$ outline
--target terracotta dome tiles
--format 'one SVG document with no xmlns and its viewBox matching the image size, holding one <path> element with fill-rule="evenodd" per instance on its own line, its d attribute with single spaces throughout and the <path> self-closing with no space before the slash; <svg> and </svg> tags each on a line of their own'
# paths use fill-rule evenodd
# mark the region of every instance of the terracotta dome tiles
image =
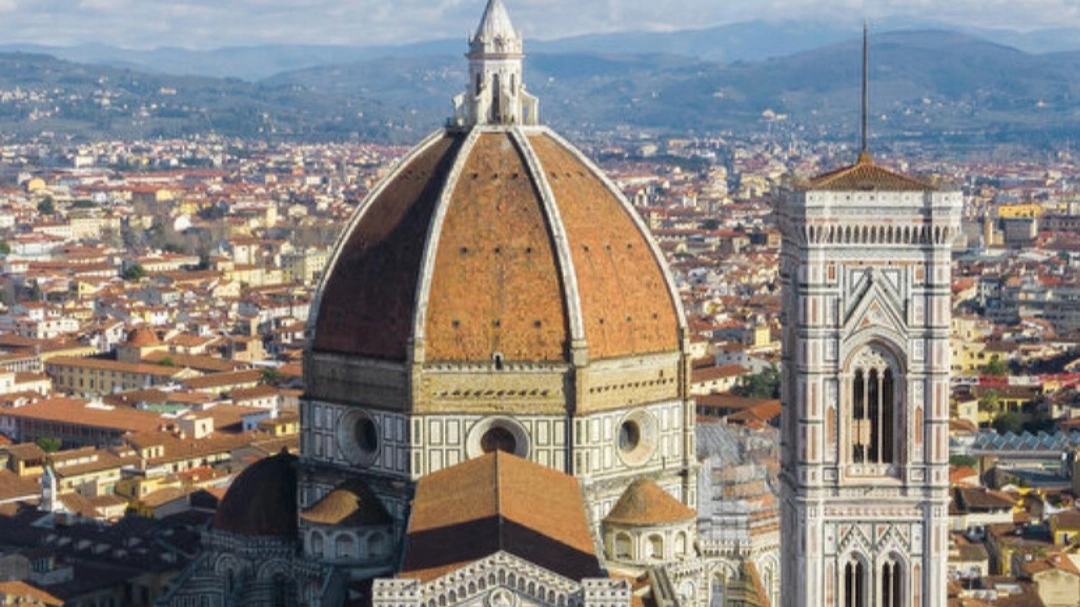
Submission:
<svg viewBox="0 0 1080 607">
<path fill-rule="evenodd" d="M 571 316 L 579 313 L 590 360 L 680 351 L 678 310 L 661 263 L 632 212 L 593 167 L 545 130 L 518 138 L 508 129 L 474 134 L 472 143 L 462 148 L 468 133 L 451 133 L 432 139 L 401 167 L 355 220 L 326 282 L 315 326 L 315 350 L 405 362 L 416 323 L 416 301 L 426 295 L 421 336 L 426 362 L 484 362 L 499 358 L 507 361 L 552 362 L 569 360 Z M 570 260 L 580 302 L 569 301 L 574 290 L 565 282 L 561 259 Z M 420 297 L 426 255 L 432 246 L 430 286 Z M 557 243 L 555 222 L 561 223 L 566 240 Z M 544 191 L 555 200 L 544 201 Z"/>
<path fill-rule="evenodd" d="M 628 211 L 602 180 L 560 143 L 545 135 L 536 135 L 530 140 L 543 166 L 571 245 L 571 252 L 579 289 L 586 337 L 591 358 L 598 359 L 679 350 L 678 323 L 675 306 L 660 264 L 654 256 L 646 237 L 638 228 Z"/>
<path fill-rule="evenodd" d="M 443 221 L 429 297 L 425 331 L 426 357 L 433 361 L 486 361 L 499 354 L 511 361 L 553 361 L 564 360 L 568 338 L 566 307 L 555 254 L 540 199 L 521 154 L 507 132 L 480 135 L 463 166 Z"/>
<path fill-rule="evenodd" d="M 265 458 L 251 465 L 237 476 L 220 502 L 213 521 L 213 528 L 218 531 L 252 537 L 277 538 L 292 540 L 297 536 L 297 457 L 286 452 L 277 455 Z"/>
<path fill-rule="evenodd" d="M 393 520 L 375 495 L 362 479 L 353 478 L 334 489 L 310 507 L 300 513 L 300 517 L 306 521 L 318 524 L 356 526 L 392 524 Z"/>
<path fill-rule="evenodd" d="M 656 525 L 691 521 L 697 518 L 697 512 L 673 497 L 653 481 L 648 479 L 638 479 L 629 486 L 609 513 L 604 519 L 604 523 L 632 525 Z"/>
<path fill-rule="evenodd" d="M 464 137 L 447 135 L 433 142 L 387 183 L 385 188 L 366 208 L 344 245 L 323 293 L 315 333 L 314 349 L 383 359 L 404 361 L 412 331 L 416 292 L 428 229 L 456 153 Z"/>
</svg>

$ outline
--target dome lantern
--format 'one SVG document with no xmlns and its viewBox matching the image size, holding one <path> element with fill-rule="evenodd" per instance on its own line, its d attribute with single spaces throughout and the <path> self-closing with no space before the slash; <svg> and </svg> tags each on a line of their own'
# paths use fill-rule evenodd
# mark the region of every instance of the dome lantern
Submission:
<svg viewBox="0 0 1080 607">
<path fill-rule="evenodd" d="M 522 77 L 522 36 L 514 28 L 507 11 L 501 0 L 490 0 L 476 32 L 469 40 L 469 81 L 466 92 L 454 97 L 455 115 L 453 122 L 458 127 L 470 127 L 480 125 L 538 125 L 538 100 L 526 92 Z"/>
</svg>

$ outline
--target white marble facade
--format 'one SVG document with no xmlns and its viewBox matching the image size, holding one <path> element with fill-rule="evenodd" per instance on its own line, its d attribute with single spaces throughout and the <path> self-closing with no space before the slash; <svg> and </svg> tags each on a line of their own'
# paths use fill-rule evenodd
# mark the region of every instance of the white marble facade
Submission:
<svg viewBox="0 0 1080 607">
<path fill-rule="evenodd" d="M 941 607 L 946 601 L 950 283 L 951 241 L 958 234 L 961 193 L 896 181 L 903 189 L 819 190 L 812 185 L 791 192 L 781 205 L 785 326 L 784 345 L 782 501 L 783 605 L 793 607 Z M 887 184 L 896 176 L 861 159 L 859 166 Z"/>
</svg>

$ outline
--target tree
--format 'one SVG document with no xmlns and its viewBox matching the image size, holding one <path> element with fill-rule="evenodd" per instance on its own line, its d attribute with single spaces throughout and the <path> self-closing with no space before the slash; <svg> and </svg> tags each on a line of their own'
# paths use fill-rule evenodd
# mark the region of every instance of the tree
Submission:
<svg viewBox="0 0 1080 607">
<path fill-rule="evenodd" d="M 261 370 L 260 377 L 260 383 L 267 385 L 275 385 L 282 379 L 282 373 L 277 369 L 268 367 Z"/>
<path fill-rule="evenodd" d="M 992 421 L 992 427 L 1000 434 L 1004 434 L 1009 432 L 1018 433 L 1022 431 L 1023 425 L 1021 417 L 1018 413 L 1011 411 L 999 413 Z"/>
<path fill-rule="evenodd" d="M 121 231 L 111 227 L 103 227 L 100 232 L 100 241 L 106 246 L 112 248 L 123 248 L 124 244 L 122 238 Z"/>
<path fill-rule="evenodd" d="M 775 363 L 759 373 L 743 376 L 740 381 L 739 385 L 732 390 L 734 394 L 750 398 L 771 399 L 779 398 L 781 380 L 779 371 Z"/>
<path fill-rule="evenodd" d="M 59 438 L 49 437 L 43 437 L 37 440 L 37 444 L 45 453 L 53 453 L 59 451 L 62 446 L 62 442 Z"/>
<path fill-rule="evenodd" d="M 37 210 L 44 215 L 53 215 L 56 211 L 54 199 L 50 196 L 46 196 L 37 206 Z"/>
<path fill-rule="evenodd" d="M 967 467 L 974 468 L 977 464 L 977 460 L 975 457 L 967 455 L 952 455 L 949 460 L 950 465 L 957 467 Z"/>
<path fill-rule="evenodd" d="M 996 353 L 991 358 L 989 362 L 983 367 L 983 372 L 986 374 L 996 376 L 1004 376 L 1008 374 L 1008 367 L 1000 358 Z"/>
<path fill-rule="evenodd" d="M 122 276 L 126 281 L 137 281 L 146 276 L 146 272 L 142 265 L 136 263 L 124 270 Z"/>
<path fill-rule="evenodd" d="M 985 412 L 994 412 L 998 409 L 1000 400 L 997 390 L 991 389 L 980 397 L 979 402 L 979 410 Z"/>
<path fill-rule="evenodd" d="M 169 356 L 162 357 L 162 359 L 158 361 L 158 365 L 162 366 L 171 367 L 175 367 L 176 365 L 175 361 Z"/>
<path fill-rule="evenodd" d="M 6 255 L 10 254 L 11 250 L 10 245 L 6 241 L 0 240 L 0 255 Z"/>
</svg>

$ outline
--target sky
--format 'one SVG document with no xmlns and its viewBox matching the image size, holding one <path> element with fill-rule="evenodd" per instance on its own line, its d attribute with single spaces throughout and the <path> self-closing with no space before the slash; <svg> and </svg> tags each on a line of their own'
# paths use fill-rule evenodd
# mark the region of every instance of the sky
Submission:
<svg viewBox="0 0 1080 607">
<path fill-rule="evenodd" d="M 465 36 L 476 24 L 487 0 L 0 0 L 0 42 L 63 46 L 97 43 L 126 48 L 151 48 L 167 46 L 203 49 L 271 43 L 334 44 L 357 46 L 395 44 Z M 666 31 L 736 23 L 751 20 L 806 20 L 858 24 L 864 19 L 907 18 L 972 27 L 1026 30 L 1080 26 L 1080 0 L 504 0 L 516 25 L 528 38 L 551 39 L 589 33 L 621 31 Z"/>
</svg>

